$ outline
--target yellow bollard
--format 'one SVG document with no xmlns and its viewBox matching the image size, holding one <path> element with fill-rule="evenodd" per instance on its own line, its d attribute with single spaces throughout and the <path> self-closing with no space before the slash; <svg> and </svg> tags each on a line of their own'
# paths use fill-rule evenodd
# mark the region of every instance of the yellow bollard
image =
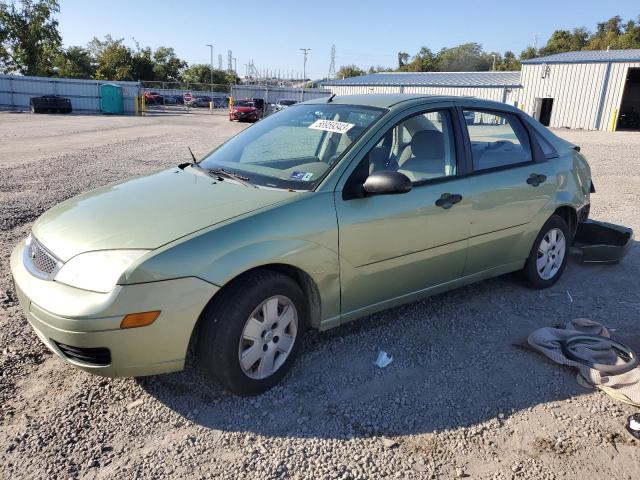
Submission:
<svg viewBox="0 0 640 480">
<path fill-rule="evenodd" d="M 618 113 L 618 109 L 615 109 L 613 113 L 610 130 L 611 132 L 615 132 L 617 127 L 617 121 Z"/>
<path fill-rule="evenodd" d="M 139 98 L 136 94 L 136 96 L 134 96 L 134 115 L 139 115 Z"/>
<path fill-rule="evenodd" d="M 142 113 L 145 113 L 146 111 L 146 103 L 145 98 L 143 95 L 141 99 L 142 100 L 141 105 L 141 109 Z"/>
</svg>

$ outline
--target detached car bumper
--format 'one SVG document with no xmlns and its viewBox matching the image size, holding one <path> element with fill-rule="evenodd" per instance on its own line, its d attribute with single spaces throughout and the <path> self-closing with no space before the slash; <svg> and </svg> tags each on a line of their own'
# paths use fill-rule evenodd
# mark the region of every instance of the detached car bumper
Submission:
<svg viewBox="0 0 640 480">
<path fill-rule="evenodd" d="M 138 376 L 170 372 L 182 369 L 192 331 L 200 314 L 219 287 L 197 278 L 187 278 L 115 287 L 111 293 L 104 294 L 77 289 L 54 281 L 42 280 L 32 275 L 25 267 L 23 261 L 23 241 L 14 250 L 11 256 L 10 264 L 17 295 L 26 317 L 40 339 L 58 356 L 80 369 L 103 376 Z M 126 314 L 159 310 L 161 315 L 150 325 L 137 328 L 120 329 L 120 323 Z"/>
</svg>

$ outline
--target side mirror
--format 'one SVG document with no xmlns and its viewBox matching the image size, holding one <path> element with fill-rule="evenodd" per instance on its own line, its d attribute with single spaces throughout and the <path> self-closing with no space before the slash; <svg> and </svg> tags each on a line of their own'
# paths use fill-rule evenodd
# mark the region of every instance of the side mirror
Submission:
<svg viewBox="0 0 640 480">
<path fill-rule="evenodd" d="M 412 187 L 412 181 L 405 175 L 396 171 L 380 171 L 372 174 L 367 178 L 363 185 L 364 190 L 369 194 L 377 195 L 406 193 L 410 191 Z"/>
</svg>

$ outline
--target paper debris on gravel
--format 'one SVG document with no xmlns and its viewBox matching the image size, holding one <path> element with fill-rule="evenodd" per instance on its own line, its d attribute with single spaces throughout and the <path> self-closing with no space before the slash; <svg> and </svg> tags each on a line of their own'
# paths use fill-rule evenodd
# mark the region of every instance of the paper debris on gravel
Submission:
<svg viewBox="0 0 640 480">
<path fill-rule="evenodd" d="M 143 404 L 143 399 L 138 399 L 128 404 L 126 407 L 127 410 L 131 410 Z"/>
<path fill-rule="evenodd" d="M 384 351 L 380 351 L 377 358 L 375 362 L 373 362 L 376 366 L 380 368 L 384 368 L 390 364 L 393 360 L 393 357 L 391 357 Z"/>
</svg>

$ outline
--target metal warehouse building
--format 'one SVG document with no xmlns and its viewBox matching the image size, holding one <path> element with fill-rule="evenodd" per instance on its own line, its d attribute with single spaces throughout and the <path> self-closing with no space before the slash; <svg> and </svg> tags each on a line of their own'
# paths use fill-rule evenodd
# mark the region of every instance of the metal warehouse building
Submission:
<svg viewBox="0 0 640 480">
<path fill-rule="evenodd" d="M 594 130 L 640 129 L 640 50 L 612 50 L 608 51 L 586 51 L 570 52 L 523 61 L 522 72 L 431 72 L 409 73 L 380 73 L 324 82 L 323 86 L 338 95 L 376 93 L 418 93 L 475 97 L 499 101 L 517 106 L 539 120 L 547 126 Z"/>
<path fill-rule="evenodd" d="M 521 88 L 520 81 L 520 72 L 385 72 L 347 78 L 343 80 L 328 81 L 323 83 L 324 87 L 339 95 L 378 93 L 414 93 L 440 95 L 471 96 L 509 103 L 514 103 L 518 98 L 518 93 Z"/>
</svg>

